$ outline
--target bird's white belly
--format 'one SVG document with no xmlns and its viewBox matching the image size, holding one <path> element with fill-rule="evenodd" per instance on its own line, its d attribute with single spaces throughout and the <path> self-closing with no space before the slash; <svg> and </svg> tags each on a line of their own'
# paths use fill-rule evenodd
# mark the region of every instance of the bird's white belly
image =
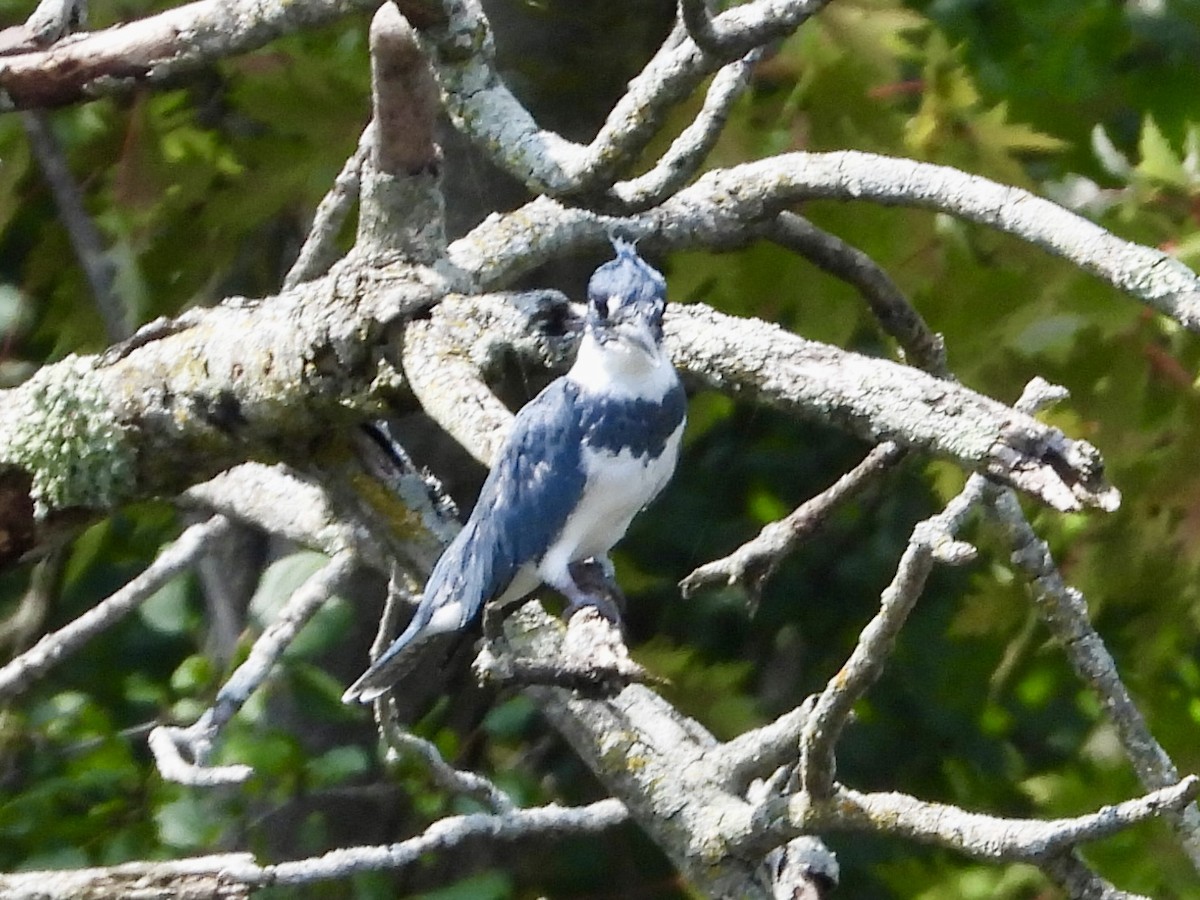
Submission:
<svg viewBox="0 0 1200 900">
<path fill-rule="evenodd" d="M 621 539 L 635 515 L 661 491 L 672 475 L 678 456 L 682 425 L 667 441 L 662 454 L 657 457 L 635 456 L 627 450 L 617 454 L 585 450 L 583 458 L 587 479 L 581 501 L 569 517 L 558 537 L 544 557 L 541 568 L 545 571 L 562 571 L 571 562 L 605 554 Z"/>
</svg>

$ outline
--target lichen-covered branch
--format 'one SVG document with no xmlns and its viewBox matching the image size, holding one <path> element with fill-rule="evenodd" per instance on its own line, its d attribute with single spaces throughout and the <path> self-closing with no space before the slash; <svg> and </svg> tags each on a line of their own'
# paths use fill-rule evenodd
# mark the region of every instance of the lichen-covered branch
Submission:
<svg viewBox="0 0 1200 900">
<path fill-rule="evenodd" d="M 507 282 L 559 254 L 602 243 L 608 230 L 617 226 L 656 249 L 676 249 L 700 244 L 713 245 L 773 220 L 787 206 L 808 199 L 852 200 L 936 210 L 1002 231 L 1057 255 L 1192 329 L 1200 331 L 1200 278 L 1180 261 L 1161 251 L 1120 239 L 1100 226 L 1036 195 L 949 167 L 855 151 L 823 153 L 790 153 L 707 173 L 652 210 L 622 219 L 605 218 L 584 210 L 568 208 L 548 198 L 539 198 L 509 215 L 492 217 L 449 248 L 449 258 L 485 288 Z"/>
<path fill-rule="evenodd" d="M 479 461 L 489 466 L 508 431 L 513 415 L 488 388 L 485 380 L 510 353 L 542 365 L 563 365 L 573 342 L 563 341 L 564 336 L 577 329 L 565 297 L 555 292 L 543 291 L 487 297 L 448 296 L 427 319 L 411 323 L 406 332 L 402 356 L 404 374 L 421 407 Z"/>
<path fill-rule="evenodd" d="M 873 442 L 894 441 L 904 447 L 917 447 L 967 463 L 970 468 L 1031 493 L 1057 509 L 1072 510 L 1088 506 L 1112 510 L 1119 504 L 1119 493 L 1105 482 L 1098 452 L 1088 443 L 1074 440 L 1016 410 L 915 369 L 810 342 L 768 323 L 725 315 L 696 303 L 673 311 L 665 326 L 674 363 L 697 383 L 810 418 L 831 423 Z"/>
</svg>

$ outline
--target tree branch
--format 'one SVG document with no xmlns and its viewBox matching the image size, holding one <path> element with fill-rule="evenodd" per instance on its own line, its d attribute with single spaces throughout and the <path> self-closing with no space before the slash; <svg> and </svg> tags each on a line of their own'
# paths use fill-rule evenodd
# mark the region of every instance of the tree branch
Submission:
<svg viewBox="0 0 1200 900">
<path fill-rule="evenodd" d="M 360 193 L 362 171 L 375 139 L 375 128 L 372 120 L 363 131 L 355 151 L 346 161 L 331 187 L 316 208 L 309 231 L 295 261 L 284 278 L 282 286 L 286 290 L 326 274 L 338 257 L 335 240 Z"/>
<path fill-rule="evenodd" d="M 159 85 L 196 71 L 219 59 L 254 50 L 285 34 L 325 25 L 354 12 L 370 11 L 379 5 L 377 0 L 206 0 L 200 0 L 129 23 L 99 31 L 68 36 L 46 49 L 0 57 L 0 111 L 60 106 L 128 90 L 142 84 Z M 438 14 L 426 0 L 399 0 L 411 20 L 429 23 Z"/>
<path fill-rule="evenodd" d="M 893 579 L 880 597 L 880 610 L 860 634 L 859 640 L 847 661 L 825 687 L 805 723 L 800 742 L 800 780 L 805 794 L 822 798 L 833 792 L 835 772 L 834 749 L 854 704 L 879 677 L 891 655 L 895 640 L 922 592 L 935 560 L 950 564 L 960 564 L 974 558 L 975 548 L 954 538 L 966 516 L 982 498 L 987 482 L 982 476 L 972 474 L 963 490 L 940 513 L 919 523 L 913 531 Z"/>
<path fill-rule="evenodd" d="M 108 255 L 100 234 L 84 207 L 82 194 L 70 171 L 66 158 L 45 114 L 37 111 L 29 111 L 22 114 L 21 123 L 30 142 L 31 149 L 53 197 L 61 219 L 104 325 L 108 340 L 114 342 L 127 338 L 131 331 L 126 308 L 114 289 L 115 267 Z"/>
<path fill-rule="evenodd" d="M 1011 492 L 991 488 L 990 511 L 1003 529 L 1010 546 L 1012 561 L 1028 578 L 1037 611 L 1052 633 L 1081 680 L 1095 692 L 1102 708 L 1116 729 L 1122 747 L 1143 786 L 1149 789 L 1162 788 L 1180 783 L 1179 771 L 1165 750 L 1153 736 L 1146 721 L 1120 677 L 1114 660 L 1090 621 L 1086 600 L 1081 592 L 1065 583 L 1045 542 L 1037 536 Z M 1200 809 L 1191 803 L 1172 818 L 1179 840 L 1195 867 L 1200 871 Z"/>
<path fill-rule="evenodd" d="M 917 447 L 956 459 L 972 469 L 1031 493 L 1055 508 L 1066 511 L 1092 506 L 1111 511 L 1119 505 L 1119 492 L 1105 483 L 1098 451 L 1085 442 L 1076 441 L 1018 411 L 911 368 L 831 348 L 800 338 L 768 323 L 723 315 L 699 304 L 676 308 L 665 324 L 674 363 L 696 383 L 758 401 L 793 414 L 829 423 L 873 442 L 892 440 L 904 447 Z"/>
<path fill-rule="evenodd" d="M 1187 266 L 1163 252 L 1120 239 L 1094 223 L 1031 193 L 947 167 L 855 151 L 824 153 L 792 153 L 709 172 L 651 211 L 624 219 L 605 218 L 542 197 L 505 216 L 494 216 L 448 247 L 449 259 L 484 289 L 508 282 L 550 259 L 584 246 L 600 246 L 614 226 L 658 249 L 678 249 L 699 244 L 716 244 L 774 217 L 785 206 L 811 199 L 855 200 L 937 210 L 1011 234 L 1072 263 L 1196 331 L 1200 331 L 1200 280 Z"/>
<path fill-rule="evenodd" d="M 477 0 L 465 0 L 448 8 L 448 24 L 426 30 L 445 106 L 456 128 L 487 154 L 495 164 L 521 181 L 534 193 L 556 196 L 594 194 L 607 189 L 623 168 L 630 166 L 660 128 L 666 111 L 689 95 L 705 77 L 769 41 L 789 34 L 826 4 L 827 0 L 758 0 L 737 6 L 717 17 L 721 28 L 738 36 L 719 57 L 704 52 L 678 28 L 629 86 L 590 145 L 580 145 L 539 127 L 527 110 L 517 101 L 496 73 L 491 29 Z"/>
<path fill-rule="evenodd" d="M 43 636 L 36 645 L 0 668 L 0 699 L 10 698 L 28 689 L 32 682 L 77 651 L 100 632 L 114 624 L 138 606 L 169 581 L 196 563 L 211 541 L 230 530 L 230 522 L 219 514 L 205 522 L 189 527 L 173 542 L 139 575 L 128 582 L 119 590 L 56 632 Z"/>
<path fill-rule="evenodd" d="M 610 192 L 618 202 L 612 205 L 624 215 L 649 208 L 676 192 L 694 175 L 719 138 L 734 103 L 744 93 L 761 53 L 755 50 L 718 71 L 707 92 L 703 106 L 697 115 L 678 136 L 652 169 L 642 175 L 614 184 Z"/>
<path fill-rule="evenodd" d="M 862 793 L 840 786 L 825 800 L 814 804 L 807 795 L 799 795 L 789 801 L 790 822 L 795 828 L 851 830 L 901 836 L 915 841 L 942 846 L 978 859 L 1031 862 L 1036 865 L 1081 843 L 1106 838 L 1132 825 L 1183 807 L 1200 793 L 1200 778 L 1189 776 L 1178 784 L 1074 818 L 1050 820 L 1002 819 L 895 793 Z"/>
<path fill-rule="evenodd" d="M 842 476 L 829 488 L 802 504 L 785 518 L 768 524 L 751 540 L 727 556 L 700 566 L 683 579 L 679 585 L 683 598 L 690 598 L 698 591 L 711 584 L 742 584 L 755 602 L 760 595 L 763 587 L 782 561 L 798 545 L 817 531 L 836 507 L 860 493 L 882 473 L 888 471 L 905 453 L 895 442 L 889 441 L 878 445 L 853 469 Z"/>
<path fill-rule="evenodd" d="M 607 799 L 582 807 L 547 806 L 513 810 L 500 814 L 472 814 L 442 818 L 420 835 L 396 844 L 343 848 L 312 858 L 259 866 L 248 853 L 232 853 L 170 861 L 130 863 L 106 868 L 0 874 L 0 891 L 7 900 L 76 900 L 87 897 L 135 897 L 153 889 L 155 896 L 218 898 L 222 900 L 248 897 L 253 890 L 273 886 L 296 886 L 343 879 L 360 872 L 389 871 L 399 876 L 417 871 L 431 854 L 457 850 L 468 851 L 479 841 L 511 845 L 530 840 L 552 840 L 567 836 L 600 834 L 625 822 L 628 814 L 617 800 Z"/>
<path fill-rule="evenodd" d="M 207 761 L 218 733 L 267 677 L 275 663 L 300 630 L 349 575 L 357 564 L 353 554 L 344 550 L 301 585 L 283 606 L 275 620 L 254 643 L 249 655 L 219 690 L 214 704 L 188 727 L 159 726 L 151 733 L 149 741 L 160 772 L 166 779 L 189 785 L 206 786 L 244 781 L 251 773 L 251 769 L 245 765 L 206 766 Z"/>
</svg>

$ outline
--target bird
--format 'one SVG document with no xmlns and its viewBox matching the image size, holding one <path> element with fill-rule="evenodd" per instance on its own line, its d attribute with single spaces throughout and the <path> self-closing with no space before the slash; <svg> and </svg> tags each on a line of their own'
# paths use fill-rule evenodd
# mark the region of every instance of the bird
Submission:
<svg viewBox="0 0 1200 900">
<path fill-rule="evenodd" d="M 686 393 L 662 343 L 667 284 L 662 274 L 641 258 L 633 241 L 613 237 L 615 258 L 598 267 L 589 280 L 583 333 L 573 365 L 519 410 L 467 521 L 434 566 L 409 625 L 344 694 L 343 701 L 369 703 L 403 680 L 432 644 L 450 644 L 475 626 L 488 603 L 509 606 L 545 584 L 567 598 L 566 616 L 590 605 L 611 619 L 613 614 L 595 589 L 595 570 L 612 573 L 608 554 L 625 533 L 634 517 L 664 489 L 676 468 L 686 416 Z"/>
</svg>

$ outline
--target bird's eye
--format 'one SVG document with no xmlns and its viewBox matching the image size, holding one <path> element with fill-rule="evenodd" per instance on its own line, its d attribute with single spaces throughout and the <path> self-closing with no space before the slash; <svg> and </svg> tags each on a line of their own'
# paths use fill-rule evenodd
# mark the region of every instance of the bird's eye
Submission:
<svg viewBox="0 0 1200 900">
<path fill-rule="evenodd" d="M 599 316 L 603 319 L 608 319 L 608 298 L 603 296 L 599 296 L 594 299 L 594 304 Z"/>
</svg>

